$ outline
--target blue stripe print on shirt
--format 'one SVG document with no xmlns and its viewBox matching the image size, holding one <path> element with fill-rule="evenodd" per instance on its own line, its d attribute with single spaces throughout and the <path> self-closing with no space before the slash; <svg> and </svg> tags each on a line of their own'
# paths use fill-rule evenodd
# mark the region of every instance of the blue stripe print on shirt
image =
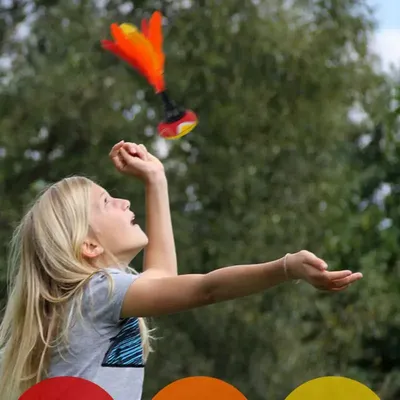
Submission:
<svg viewBox="0 0 400 400">
<path fill-rule="evenodd" d="M 131 318 L 127 319 L 118 335 L 110 339 L 111 345 L 108 350 L 101 365 L 104 367 L 137 367 L 144 367 L 143 356 L 143 351 L 139 326 L 139 322 L 137 318 Z"/>
</svg>

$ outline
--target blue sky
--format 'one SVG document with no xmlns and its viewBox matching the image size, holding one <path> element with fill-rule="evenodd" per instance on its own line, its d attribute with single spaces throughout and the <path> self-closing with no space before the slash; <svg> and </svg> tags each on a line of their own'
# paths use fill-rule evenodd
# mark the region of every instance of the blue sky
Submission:
<svg viewBox="0 0 400 400">
<path fill-rule="evenodd" d="M 369 4 L 376 9 L 376 16 L 379 22 L 379 29 L 400 29 L 400 0 L 368 0 Z"/>
<path fill-rule="evenodd" d="M 381 56 L 383 63 L 383 69 L 388 70 L 391 64 L 393 64 L 400 68 L 400 0 L 368 0 L 369 4 L 377 11 L 375 15 L 378 23 L 378 27 L 371 44 L 373 50 Z"/>
</svg>

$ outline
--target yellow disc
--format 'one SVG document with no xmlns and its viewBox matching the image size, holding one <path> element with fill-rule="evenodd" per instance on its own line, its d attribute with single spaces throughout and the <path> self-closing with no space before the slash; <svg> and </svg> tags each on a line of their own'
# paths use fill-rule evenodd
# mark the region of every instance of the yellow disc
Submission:
<svg viewBox="0 0 400 400">
<path fill-rule="evenodd" d="M 121 30 L 123 31 L 125 35 L 128 35 L 134 33 L 138 31 L 137 27 L 131 24 L 127 23 L 124 23 L 120 25 Z"/>
<path fill-rule="evenodd" d="M 380 400 L 376 394 L 366 386 L 358 382 L 348 378 L 334 376 L 330 377 L 322 377 L 306 382 L 292 392 L 285 400 L 368 400 Z"/>
</svg>

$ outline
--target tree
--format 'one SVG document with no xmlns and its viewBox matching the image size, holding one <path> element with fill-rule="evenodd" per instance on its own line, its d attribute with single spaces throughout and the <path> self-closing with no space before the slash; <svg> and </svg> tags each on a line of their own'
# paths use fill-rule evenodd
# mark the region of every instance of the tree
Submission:
<svg viewBox="0 0 400 400">
<path fill-rule="evenodd" d="M 167 54 L 166 77 L 172 96 L 198 113 L 201 122 L 196 131 L 174 143 L 157 140 L 154 125 L 162 117 L 158 100 L 143 79 L 100 49 L 99 40 L 107 36 L 110 21 L 135 21 L 161 5 L 157 2 L 81 1 L 72 2 L 44 1 L 29 2 L 31 9 L 30 35 L 19 41 L 11 41 L 7 50 L 13 58 L 12 71 L 6 70 L 0 92 L 3 113 L 0 123 L 0 147 L 6 150 L 1 162 L 2 211 L 1 238 L 4 244 L 24 206 L 44 183 L 80 173 L 97 178 L 101 184 L 131 198 L 136 214 L 143 218 L 142 190 L 114 173 L 107 163 L 108 149 L 121 138 L 141 142 L 159 154 L 162 144 L 167 150 L 165 161 L 170 183 L 171 201 L 181 272 L 206 272 L 223 265 L 263 261 L 305 248 L 320 254 L 334 254 L 323 251 L 325 236 L 341 242 L 348 237 L 336 238 L 329 232 L 353 190 L 346 182 L 352 175 L 348 152 L 342 150 L 353 139 L 354 129 L 347 116 L 354 103 L 380 85 L 382 79 L 371 68 L 367 40 L 373 26 L 364 1 L 349 0 L 345 2 L 293 1 L 289 8 L 278 1 L 243 2 L 236 0 L 163 3 Z M 172 380 L 191 375 L 216 376 L 233 384 L 251 399 L 282 398 L 304 381 L 331 371 L 340 365 L 347 348 L 337 352 L 320 338 L 312 339 L 314 326 L 312 309 L 322 313 L 334 304 L 331 296 L 320 298 L 306 287 L 285 285 L 262 295 L 157 320 L 161 339 L 148 367 L 144 398 L 149 398 Z M 349 307 L 356 288 L 346 297 L 337 297 L 342 307 Z M 11 37 L 14 27 L 7 25 L 6 37 Z M 345 218 L 351 218 L 353 210 L 346 210 Z M 363 314 L 359 324 L 365 324 L 367 315 Z"/>
<path fill-rule="evenodd" d="M 399 145 L 398 141 L 399 123 L 399 103 L 398 90 L 394 89 L 399 83 L 389 79 L 377 88 L 373 97 L 365 96 L 362 104 L 366 117 L 354 130 L 353 145 L 347 148 L 357 178 L 349 182 L 352 188 L 351 195 L 343 208 L 343 213 L 350 216 L 347 220 L 337 218 L 336 232 L 341 234 L 331 235 L 326 242 L 327 248 L 339 265 L 347 265 L 364 273 L 364 282 L 357 292 L 348 293 L 330 304 L 319 317 L 314 314 L 314 321 L 318 321 L 314 329 L 315 334 L 327 343 L 334 343 L 330 351 L 338 351 L 342 348 L 348 349 L 347 355 L 331 368 L 338 373 L 349 371 L 351 376 L 361 379 L 375 389 L 380 398 L 397 399 L 400 393 L 397 377 L 399 372 L 399 359 L 397 340 L 399 325 L 397 317 L 399 309 L 395 296 L 398 291 L 399 255 L 397 243 L 399 239 L 399 212 L 396 196 L 398 189 Z M 330 333 L 321 333 L 321 324 L 329 320 L 335 329 Z M 338 316 L 336 310 L 344 304 L 350 305 Z"/>
</svg>

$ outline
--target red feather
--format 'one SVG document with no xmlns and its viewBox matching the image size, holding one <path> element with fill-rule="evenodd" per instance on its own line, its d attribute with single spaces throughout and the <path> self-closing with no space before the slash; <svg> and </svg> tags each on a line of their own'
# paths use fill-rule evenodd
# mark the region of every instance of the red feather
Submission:
<svg viewBox="0 0 400 400">
<path fill-rule="evenodd" d="M 141 30 L 143 34 L 147 39 L 148 37 L 148 23 L 146 19 L 144 17 L 141 22 Z"/>
</svg>

